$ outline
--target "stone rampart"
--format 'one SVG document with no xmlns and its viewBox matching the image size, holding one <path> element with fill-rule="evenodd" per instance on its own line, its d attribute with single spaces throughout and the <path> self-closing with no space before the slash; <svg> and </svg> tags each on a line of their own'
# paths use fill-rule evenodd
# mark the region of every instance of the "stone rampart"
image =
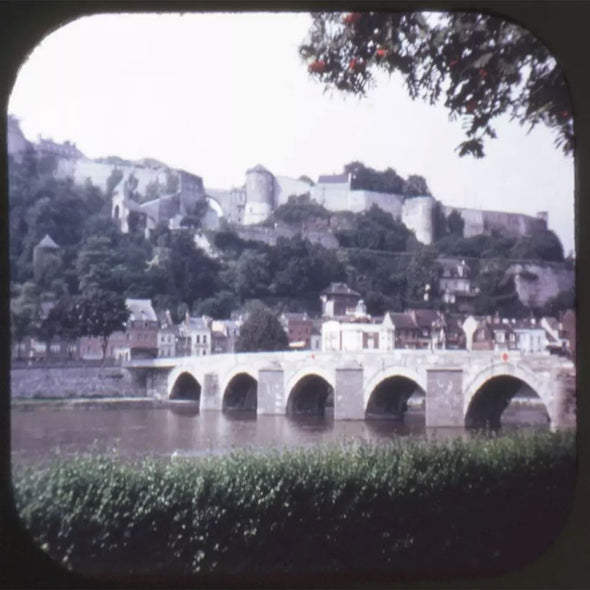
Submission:
<svg viewBox="0 0 590 590">
<path fill-rule="evenodd" d="M 145 383 L 121 367 L 29 367 L 25 368 L 11 368 L 10 375 L 11 398 L 52 398 L 75 397 L 144 397 L 146 393 Z"/>
<path fill-rule="evenodd" d="M 276 245 L 278 238 L 282 237 L 287 238 L 291 238 L 298 234 L 312 243 L 317 244 L 329 249 L 333 249 L 338 248 L 339 244 L 337 238 L 332 234 L 327 232 L 308 230 L 300 230 L 295 228 L 281 227 L 273 228 L 249 226 L 250 227 L 242 226 L 235 230 L 239 237 L 244 240 L 260 241 L 272 246 Z"/>
<path fill-rule="evenodd" d="M 446 217 L 454 210 L 460 214 L 464 222 L 464 237 L 471 237 L 482 234 L 489 234 L 494 231 L 497 231 L 503 235 L 514 237 L 526 236 L 531 235 L 534 231 L 546 229 L 547 227 L 546 219 L 518 213 L 461 208 L 446 206 L 442 206 L 443 211 Z"/>
</svg>

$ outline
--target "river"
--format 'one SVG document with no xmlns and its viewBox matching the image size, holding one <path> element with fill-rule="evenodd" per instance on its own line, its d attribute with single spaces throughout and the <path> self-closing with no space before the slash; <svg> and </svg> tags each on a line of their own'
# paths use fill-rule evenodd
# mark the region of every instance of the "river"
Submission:
<svg viewBox="0 0 590 590">
<path fill-rule="evenodd" d="M 148 456 L 192 456 L 225 454 L 235 449 L 250 449 L 254 451 L 314 446 L 319 444 L 357 441 L 382 442 L 397 437 L 414 436 L 431 439 L 468 435 L 464 428 L 425 428 L 424 407 L 419 405 L 410 406 L 402 422 L 390 420 L 335 421 L 329 413 L 325 416 L 270 416 L 251 413 L 226 413 L 218 411 L 198 411 L 188 402 L 176 402 L 163 407 L 151 407 L 139 404 L 133 407 L 112 403 L 97 403 L 86 406 L 78 404 L 33 404 L 22 407 L 13 406 L 11 414 L 11 452 L 13 462 L 45 461 L 56 453 L 68 456 L 91 450 L 116 449 L 121 457 L 138 458 Z M 509 432 L 515 429 L 548 429 L 547 417 L 543 405 L 513 403 L 502 414 L 502 432 Z"/>
</svg>

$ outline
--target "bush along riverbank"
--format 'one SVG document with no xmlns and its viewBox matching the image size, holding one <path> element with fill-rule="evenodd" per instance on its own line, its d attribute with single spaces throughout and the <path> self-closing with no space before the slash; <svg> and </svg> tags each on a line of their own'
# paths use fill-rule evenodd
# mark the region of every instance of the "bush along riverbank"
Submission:
<svg viewBox="0 0 590 590">
<path fill-rule="evenodd" d="M 229 456 L 164 461 L 152 459 L 125 463 L 112 454 L 81 456 L 73 460 L 58 459 L 46 467 L 15 466 L 13 470 L 14 498 L 23 523 L 35 540 L 54 559 L 79 572 L 104 575 L 137 574 L 235 573 L 254 574 L 346 572 L 389 573 L 406 576 L 443 575 L 486 575 L 510 570 L 536 558 L 552 543 L 565 523 L 573 497 L 576 470 L 575 437 L 573 431 L 435 443 L 402 441 L 383 446 L 355 444 L 259 455 L 241 451 Z"/>
</svg>

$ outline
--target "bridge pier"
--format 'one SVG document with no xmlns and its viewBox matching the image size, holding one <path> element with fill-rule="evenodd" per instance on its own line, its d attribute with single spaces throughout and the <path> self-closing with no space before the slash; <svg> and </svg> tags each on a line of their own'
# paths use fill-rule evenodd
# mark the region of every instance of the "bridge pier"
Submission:
<svg viewBox="0 0 590 590">
<path fill-rule="evenodd" d="M 427 370 L 427 382 L 425 406 L 425 427 L 464 427 L 463 400 L 463 368 L 434 368 Z"/>
<path fill-rule="evenodd" d="M 286 406 L 284 380 L 284 370 L 279 366 L 264 367 L 260 369 L 258 375 L 258 391 L 257 414 L 280 415 L 284 415 L 286 411 Z"/>
<path fill-rule="evenodd" d="M 203 378 L 203 382 L 201 391 L 200 408 L 203 410 L 217 410 L 221 409 L 221 403 L 219 388 L 219 379 L 217 373 L 206 373 Z"/>
<path fill-rule="evenodd" d="M 363 379 L 363 367 L 359 365 L 353 366 L 337 368 L 335 372 L 334 407 L 334 419 L 362 420 L 365 416 Z"/>
<path fill-rule="evenodd" d="M 562 371 L 554 371 L 551 376 L 551 380 L 554 385 L 555 389 L 553 400 L 552 422 L 551 425 L 552 429 L 556 429 L 572 427 L 576 426 L 576 381 L 575 376 Z"/>
</svg>

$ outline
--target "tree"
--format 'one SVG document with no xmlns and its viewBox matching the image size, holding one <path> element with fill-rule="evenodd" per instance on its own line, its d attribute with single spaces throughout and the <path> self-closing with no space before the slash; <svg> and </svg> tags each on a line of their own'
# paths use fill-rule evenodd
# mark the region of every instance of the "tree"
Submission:
<svg viewBox="0 0 590 590">
<path fill-rule="evenodd" d="M 265 253 L 246 250 L 240 255 L 235 268 L 235 279 L 234 288 L 239 297 L 243 300 L 248 298 L 259 297 L 267 295 L 271 279 L 271 274 L 269 256 Z"/>
<path fill-rule="evenodd" d="M 79 297 L 75 305 L 75 318 L 77 335 L 84 336 L 97 337 L 101 339 L 102 358 L 104 362 L 109 338 L 112 333 L 119 330 L 123 330 L 130 313 L 122 296 L 114 292 L 96 288 L 92 288 Z"/>
<path fill-rule="evenodd" d="M 421 98 L 433 104 L 440 102 L 448 109 L 451 120 L 461 116 L 466 129 L 466 138 L 458 147 L 459 155 L 484 156 L 484 139 L 497 136 L 491 123 L 499 116 L 505 114 L 530 128 L 542 122 L 555 131 L 556 143 L 567 155 L 572 153 L 574 144 L 572 112 L 566 82 L 561 68 L 544 44 L 522 27 L 498 17 L 471 12 L 452 12 L 435 14 L 360 12 L 341 14 L 333 12 L 313 13 L 308 39 L 299 48 L 300 55 L 308 64 L 309 73 L 328 88 L 363 96 L 375 82 L 375 71 L 400 74 L 411 99 Z"/>
<path fill-rule="evenodd" d="M 547 230 L 534 232 L 531 236 L 524 236 L 518 239 L 510 251 L 510 257 L 517 259 L 536 259 L 557 262 L 564 262 L 563 248 L 559 239 L 554 232 Z"/>
<path fill-rule="evenodd" d="M 422 176 L 418 175 L 410 175 L 405 182 L 403 191 L 403 195 L 407 197 L 424 196 L 432 196 L 427 184 L 426 180 Z"/>
<path fill-rule="evenodd" d="M 18 293 L 10 299 L 10 323 L 12 342 L 17 344 L 18 358 L 20 358 L 20 345 L 25 337 L 33 335 L 36 329 L 36 324 L 39 308 L 39 302 L 36 284 L 28 282 L 18 287 Z"/>
<path fill-rule="evenodd" d="M 222 319 L 230 317 L 231 312 L 238 306 L 238 301 L 236 295 L 232 292 L 227 290 L 223 290 L 218 292 L 215 296 L 205 299 L 199 302 L 196 308 L 195 313 L 196 316 L 201 316 L 205 315 L 213 318 L 214 319 Z"/>
<path fill-rule="evenodd" d="M 463 237 L 465 223 L 462 217 L 458 211 L 454 210 L 447 216 L 447 226 L 450 233 L 451 234 L 456 236 Z"/>
<path fill-rule="evenodd" d="M 289 346 L 288 338 L 279 321 L 272 311 L 261 303 L 251 303 L 251 310 L 247 319 L 241 327 L 236 344 L 236 351 L 241 352 L 272 351 L 288 350 Z"/>
</svg>

